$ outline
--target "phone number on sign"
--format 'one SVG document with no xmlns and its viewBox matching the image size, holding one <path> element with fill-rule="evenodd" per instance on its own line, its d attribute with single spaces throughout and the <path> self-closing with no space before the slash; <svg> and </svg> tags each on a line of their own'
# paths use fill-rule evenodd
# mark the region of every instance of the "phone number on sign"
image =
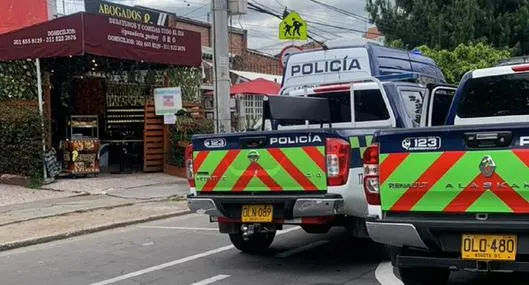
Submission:
<svg viewBox="0 0 529 285">
<path fill-rule="evenodd" d="M 52 36 L 46 37 L 46 43 L 53 43 L 69 41 L 73 41 L 77 39 L 76 35 L 74 33 L 73 35 L 57 36 Z"/>
<path fill-rule="evenodd" d="M 42 38 L 27 38 L 23 39 L 17 39 L 13 40 L 13 45 L 23 45 L 36 44 L 40 44 L 44 41 L 43 40 Z"/>
</svg>

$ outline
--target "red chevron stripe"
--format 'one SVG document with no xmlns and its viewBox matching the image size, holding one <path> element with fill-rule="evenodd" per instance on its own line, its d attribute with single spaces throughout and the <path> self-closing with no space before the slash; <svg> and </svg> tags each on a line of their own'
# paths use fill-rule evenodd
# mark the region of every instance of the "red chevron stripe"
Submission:
<svg viewBox="0 0 529 285">
<path fill-rule="evenodd" d="M 400 165 L 404 160 L 408 157 L 409 153 L 393 153 L 388 155 L 388 157 L 384 160 L 380 166 L 380 171 L 379 184 L 382 185 L 386 180 Z"/>
<path fill-rule="evenodd" d="M 529 166 L 529 150 L 514 150 L 512 151 L 528 168 Z"/>
<path fill-rule="evenodd" d="M 529 202 L 525 200 L 522 196 L 511 187 L 507 186 L 508 187 L 502 187 L 497 189 L 493 188 L 493 193 L 500 198 L 503 202 L 509 206 L 514 213 L 529 213 Z M 506 185 L 504 180 L 498 174 L 494 174 L 493 178 L 499 182 L 499 185 Z"/>
<path fill-rule="evenodd" d="M 288 172 L 291 177 L 295 180 L 302 186 L 304 190 L 316 190 L 317 188 L 308 178 L 304 176 L 302 172 L 290 161 L 280 149 L 276 148 L 272 149 L 268 149 L 269 152 L 280 165 Z"/>
<path fill-rule="evenodd" d="M 243 173 L 232 188 L 232 191 L 237 192 L 244 191 L 247 186 L 252 179 L 253 179 L 257 164 L 253 163 L 252 162 L 249 166 Z"/>
<path fill-rule="evenodd" d="M 200 168 L 207 157 L 209 153 L 209 151 L 199 151 L 193 162 L 194 173 L 195 172 L 197 172 Z"/>
<path fill-rule="evenodd" d="M 455 212 L 459 213 L 466 212 L 469 207 L 485 192 L 482 188 L 478 189 L 472 188 L 467 186 L 444 208 L 443 212 L 450 212 L 454 213 Z M 481 185 L 487 181 L 483 175 L 479 174 L 469 185 L 475 184 Z"/>
<path fill-rule="evenodd" d="M 409 188 L 392 207 L 390 211 L 410 211 L 435 184 L 444 176 L 446 172 L 450 170 L 465 153 L 466 152 L 445 152 L 435 160 L 435 161 L 414 183 L 427 183 L 424 187 L 416 188 Z"/>
<path fill-rule="evenodd" d="M 256 165 L 257 173 L 257 177 L 272 191 L 281 191 L 284 189 L 263 169 L 260 165 Z"/>
<path fill-rule="evenodd" d="M 222 177 L 227 169 L 235 159 L 240 152 L 240 150 L 230 150 L 225 156 L 219 166 L 215 169 L 211 175 L 213 177 L 218 178 L 214 180 L 209 180 L 204 186 L 202 190 L 202 191 L 206 192 L 209 191 L 213 191 L 215 187 L 218 183 L 220 181 L 220 177 Z"/>
<path fill-rule="evenodd" d="M 248 185 L 251 180 L 255 177 L 259 179 L 272 191 L 282 191 L 283 189 L 261 166 L 253 162 L 244 172 L 235 184 L 232 189 L 232 191 L 237 192 L 244 191 Z"/>
<path fill-rule="evenodd" d="M 325 158 L 323 154 L 319 151 L 317 147 L 304 147 L 302 148 L 309 157 L 319 166 L 322 171 L 326 172 Z"/>
<path fill-rule="evenodd" d="M 515 213 L 529 213 L 529 202 L 524 199 L 520 194 L 506 184 L 504 179 L 495 172 L 492 177 L 486 178 L 480 174 L 472 181 L 471 185 L 475 183 L 479 186 L 479 190 L 469 186 L 462 191 L 458 195 L 444 210 L 446 212 L 464 212 L 468 210 L 476 200 L 477 201 L 486 190 L 481 186 L 485 183 L 491 183 L 491 191 L 499 198 Z M 501 188 L 497 186 L 502 185 Z"/>
</svg>

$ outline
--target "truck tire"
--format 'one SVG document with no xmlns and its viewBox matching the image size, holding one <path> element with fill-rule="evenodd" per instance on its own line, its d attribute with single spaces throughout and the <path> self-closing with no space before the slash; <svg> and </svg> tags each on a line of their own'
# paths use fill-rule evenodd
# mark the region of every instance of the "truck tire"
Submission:
<svg viewBox="0 0 529 285">
<path fill-rule="evenodd" d="M 302 229 L 307 233 L 312 234 L 324 234 L 328 232 L 330 230 L 331 226 L 332 225 L 301 225 Z"/>
<path fill-rule="evenodd" d="M 272 243 L 274 239 L 276 232 L 257 233 L 253 234 L 245 240 L 242 235 L 242 232 L 238 233 L 229 234 L 230 239 L 233 245 L 238 249 L 243 252 L 248 253 L 262 253 L 266 251 Z"/>
<path fill-rule="evenodd" d="M 445 285 L 448 280 L 450 275 L 450 271 L 446 268 L 435 268 L 419 267 L 414 268 L 398 268 L 401 281 L 406 285 Z"/>
</svg>

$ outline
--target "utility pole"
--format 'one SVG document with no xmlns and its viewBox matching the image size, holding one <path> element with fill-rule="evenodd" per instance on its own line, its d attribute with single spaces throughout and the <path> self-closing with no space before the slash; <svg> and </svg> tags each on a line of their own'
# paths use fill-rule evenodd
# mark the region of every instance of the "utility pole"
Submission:
<svg viewBox="0 0 529 285">
<path fill-rule="evenodd" d="M 230 98 L 230 81 L 229 70 L 230 66 L 228 46 L 228 0 L 212 0 L 212 12 L 213 20 L 211 36 L 212 36 L 214 59 L 214 109 L 215 133 L 227 133 L 231 132 L 231 121 Z"/>
</svg>

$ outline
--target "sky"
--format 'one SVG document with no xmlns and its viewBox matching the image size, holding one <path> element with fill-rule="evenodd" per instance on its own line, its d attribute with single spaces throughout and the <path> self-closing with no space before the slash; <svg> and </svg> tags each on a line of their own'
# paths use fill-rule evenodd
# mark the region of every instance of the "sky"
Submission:
<svg viewBox="0 0 529 285">
<path fill-rule="evenodd" d="M 372 26 L 364 19 L 345 15 L 322 6 L 309 0 L 248 0 L 253 3 L 260 4 L 281 14 L 285 7 L 299 13 L 305 20 L 340 27 L 338 28 L 308 23 L 309 35 L 320 41 L 324 41 L 339 38 L 356 38 L 363 36 L 361 32 Z M 269 54 L 277 54 L 284 46 L 292 44 L 304 44 L 306 41 L 279 41 L 278 36 L 278 27 L 280 20 L 270 15 L 248 10 L 247 15 L 233 16 L 231 20 L 234 27 L 246 29 L 248 33 L 248 47 Z M 131 6 L 138 5 L 144 6 L 175 13 L 177 15 L 208 22 L 211 0 L 108 0 L 113 2 Z M 316 0 L 367 18 L 367 13 L 365 9 L 366 0 Z M 58 12 L 62 13 L 63 6 L 67 14 L 84 10 L 83 0 L 58 0 Z"/>
</svg>

